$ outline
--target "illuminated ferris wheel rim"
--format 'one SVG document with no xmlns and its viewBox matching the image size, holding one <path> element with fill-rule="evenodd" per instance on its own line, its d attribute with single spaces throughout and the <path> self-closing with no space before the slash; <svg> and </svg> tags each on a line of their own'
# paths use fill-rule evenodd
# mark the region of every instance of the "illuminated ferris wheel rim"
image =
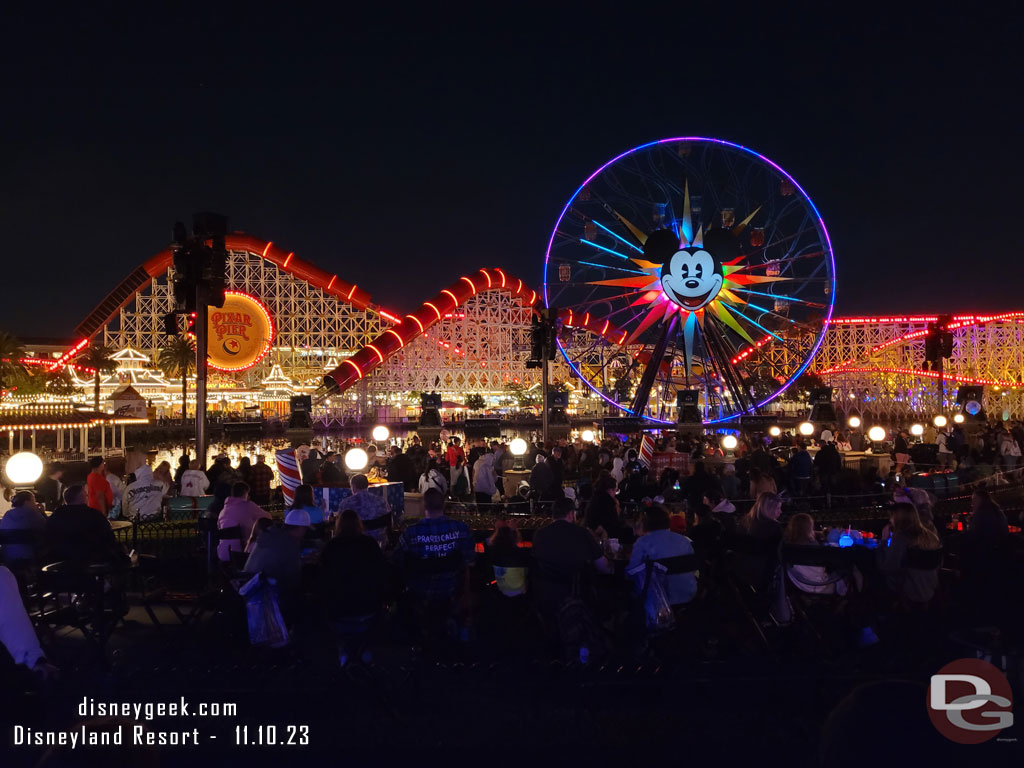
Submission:
<svg viewBox="0 0 1024 768">
<path fill-rule="evenodd" d="M 679 143 L 700 143 L 717 145 L 744 153 L 769 166 L 792 184 L 810 208 L 824 239 L 827 253 L 830 279 L 829 292 L 830 298 L 821 328 L 817 334 L 813 345 L 802 364 L 772 395 L 746 408 L 743 412 L 706 420 L 705 425 L 731 421 L 758 409 L 776 399 L 789 388 L 810 365 L 824 341 L 825 332 L 831 320 L 834 311 L 836 285 L 834 253 L 830 236 L 820 212 L 812 199 L 792 175 L 768 157 L 748 147 L 722 139 L 696 136 L 682 136 L 651 141 L 627 150 L 607 161 L 588 176 L 570 197 L 560 213 L 550 236 L 545 255 L 542 294 L 545 307 L 550 308 L 548 270 L 556 238 L 567 213 L 579 195 L 594 179 L 619 162 L 637 153 L 666 144 Z M 593 385 L 570 358 L 560 339 L 556 340 L 559 351 L 568 366 L 585 385 L 601 398 L 618 409 L 622 409 L 622 405 L 609 397 Z M 667 420 L 644 417 L 648 421 L 664 424 L 673 424 Z"/>
</svg>

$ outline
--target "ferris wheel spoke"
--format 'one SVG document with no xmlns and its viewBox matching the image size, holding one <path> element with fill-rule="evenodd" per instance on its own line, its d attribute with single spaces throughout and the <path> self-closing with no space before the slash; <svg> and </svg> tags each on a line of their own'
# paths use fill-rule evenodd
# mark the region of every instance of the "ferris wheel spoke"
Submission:
<svg viewBox="0 0 1024 768">
<path fill-rule="evenodd" d="M 638 247 L 595 219 L 590 219 L 591 222 L 608 234 L 626 246 L 640 254 L 644 254 L 642 248 Z"/>
<path fill-rule="evenodd" d="M 584 261 L 576 261 L 575 264 L 595 267 L 601 269 L 613 269 L 622 272 L 637 275 L 646 275 L 647 273 L 639 270 L 623 267 L 616 265 L 604 265 L 596 263 Z M 563 262 L 567 264 L 571 262 Z"/>
</svg>

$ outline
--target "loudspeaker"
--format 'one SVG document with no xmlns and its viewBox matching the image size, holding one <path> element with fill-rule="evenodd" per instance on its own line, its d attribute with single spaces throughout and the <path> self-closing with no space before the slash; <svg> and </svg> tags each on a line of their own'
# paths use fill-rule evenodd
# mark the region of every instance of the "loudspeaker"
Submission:
<svg viewBox="0 0 1024 768">
<path fill-rule="evenodd" d="M 290 399 L 290 414 L 288 426 L 289 429 L 312 429 L 311 413 L 312 409 L 312 396 L 304 395 L 306 396 L 292 396 Z"/>
<path fill-rule="evenodd" d="M 699 406 L 700 390 L 679 390 L 677 393 L 677 423 L 684 424 L 694 424 L 702 422 Z"/>
<path fill-rule="evenodd" d="M 554 424 L 559 425 L 565 425 L 569 423 L 569 420 L 565 410 L 568 406 L 569 400 L 568 392 L 549 392 L 547 397 L 549 412 L 549 426 Z"/>
<path fill-rule="evenodd" d="M 811 410 L 808 421 L 816 423 L 825 422 L 833 422 L 837 420 L 835 409 L 832 399 L 833 391 L 831 387 L 816 388 L 811 390 L 810 395 Z"/>
<path fill-rule="evenodd" d="M 427 427 L 436 428 L 439 432 L 442 422 L 439 410 L 442 404 L 442 399 L 440 394 L 434 393 L 421 393 L 421 414 L 418 425 L 422 428 Z"/>
</svg>

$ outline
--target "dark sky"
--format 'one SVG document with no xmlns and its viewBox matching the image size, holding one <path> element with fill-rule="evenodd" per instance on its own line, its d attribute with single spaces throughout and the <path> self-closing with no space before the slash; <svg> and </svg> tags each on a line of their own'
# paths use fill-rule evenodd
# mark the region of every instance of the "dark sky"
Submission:
<svg viewBox="0 0 1024 768">
<path fill-rule="evenodd" d="M 697 14 L 688 4 L 633 3 L 496 11 L 482 3 L 453 14 L 434 4 L 420 17 L 385 3 L 379 17 L 345 12 L 336 17 L 293 11 L 288 3 L 226 11 L 191 4 L 140 4 L 139 14 L 82 8 L 30 18 L 9 10 L 3 24 L 0 207 L 6 301 L 0 302 L 0 327 L 27 336 L 67 334 L 127 272 L 167 245 L 172 223 L 202 209 L 229 214 L 232 228 L 264 237 L 365 288 L 383 305 L 405 310 L 468 270 L 497 265 L 538 284 L 549 232 L 567 198 L 590 172 L 619 152 L 653 139 L 686 134 L 727 138 L 765 153 L 793 174 L 820 208 L 834 242 L 838 273 L 837 310 L 840 314 L 1024 308 L 1018 262 L 1024 162 L 1019 148 L 1022 54 L 1021 20 L 976 2 L 964 16 L 901 13 L 896 2 L 875 11 L 854 3 L 843 17 L 819 4 L 792 11 L 779 2 L 752 14 L 745 3 L 724 3 L 718 15 Z"/>
</svg>

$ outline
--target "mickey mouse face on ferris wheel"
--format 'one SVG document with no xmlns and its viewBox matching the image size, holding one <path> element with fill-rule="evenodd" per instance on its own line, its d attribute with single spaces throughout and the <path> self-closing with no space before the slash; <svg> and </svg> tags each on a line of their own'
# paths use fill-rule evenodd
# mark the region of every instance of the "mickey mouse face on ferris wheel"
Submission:
<svg viewBox="0 0 1024 768">
<path fill-rule="evenodd" d="M 723 282 L 721 267 L 713 255 L 702 247 L 688 247 L 677 251 L 663 266 L 661 274 L 661 285 L 668 298 L 686 310 L 695 311 L 704 307 L 716 297 L 721 289 Z"/>
</svg>

